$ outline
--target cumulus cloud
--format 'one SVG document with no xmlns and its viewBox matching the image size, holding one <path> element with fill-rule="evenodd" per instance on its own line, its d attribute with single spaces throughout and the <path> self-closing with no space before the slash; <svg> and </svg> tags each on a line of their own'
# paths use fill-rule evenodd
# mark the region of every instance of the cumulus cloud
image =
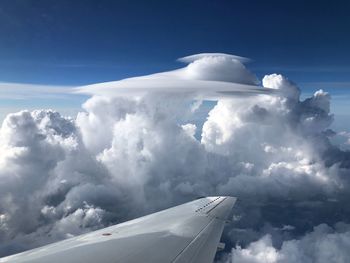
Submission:
<svg viewBox="0 0 350 263">
<path fill-rule="evenodd" d="M 339 244 L 347 244 L 350 210 L 346 204 L 350 194 L 349 185 L 350 153 L 332 144 L 330 138 L 333 133 L 329 128 L 333 118 L 330 108 L 331 98 L 329 94 L 321 90 L 304 100 L 300 100 L 300 89 L 285 77 L 275 74 L 264 76 L 260 90 L 274 90 L 274 96 L 262 93 L 248 97 L 232 97 L 222 96 L 201 121 L 194 118 L 198 110 L 207 105 L 193 101 L 195 94 L 171 96 L 165 92 L 151 92 L 134 96 L 119 96 L 118 89 L 136 83 L 139 87 L 155 85 L 163 90 L 167 88 L 167 78 L 171 85 L 175 75 L 183 87 L 201 84 L 201 88 L 216 85 L 243 85 L 256 83 L 256 78 L 242 65 L 242 59 L 216 53 L 184 58 L 190 65 L 178 71 L 84 88 L 84 92 L 91 89 L 95 95 L 86 101 L 76 119 L 62 117 L 58 112 L 48 110 L 24 111 L 8 115 L 0 129 L 0 254 L 5 255 L 123 221 L 205 195 L 233 195 L 239 198 L 232 223 L 228 227 L 224 237 L 228 249 L 219 261 L 234 259 L 243 262 L 278 262 L 287 254 L 296 258 L 295 263 L 315 254 L 302 247 L 305 242 L 315 243 L 340 238 Z M 304 258 L 298 257 L 297 251 L 303 248 Z"/>
<path fill-rule="evenodd" d="M 313 262 L 326 263 L 330 262 L 339 263 L 347 262 L 350 256 L 349 248 L 350 244 L 350 226 L 343 223 L 338 223 L 334 229 L 325 224 L 314 227 L 313 231 L 303 236 L 299 239 L 295 239 L 284 241 L 282 245 L 279 249 L 273 246 L 271 235 L 267 234 L 257 241 L 253 242 L 246 248 L 242 248 L 239 246 L 233 249 L 231 254 L 226 262 L 245 263 L 256 263 L 260 262 L 271 263 L 284 263 Z"/>
<path fill-rule="evenodd" d="M 350 145 L 350 132 L 342 131 L 337 134 L 342 137 L 343 141 L 346 145 Z"/>
</svg>

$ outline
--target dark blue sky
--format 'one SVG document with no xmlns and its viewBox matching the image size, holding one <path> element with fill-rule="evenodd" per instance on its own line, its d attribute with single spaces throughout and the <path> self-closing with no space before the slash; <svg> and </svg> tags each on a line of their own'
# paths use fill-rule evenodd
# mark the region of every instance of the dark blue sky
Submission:
<svg viewBox="0 0 350 263">
<path fill-rule="evenodd" d="M 178 57 L 203 52 L 224 52 L 248 57 L 254 60 L 249 66 L 260 78 L 267 73 L 282 73 L 299 84 L 307 93 L 322 87 L 336 95 L 347 93 L 350 81 L 350 1 L 226 1 L 222 0 L 200 1 L 162 1 L 62 0 L 0 0 L 0 82 L 39 83 L 53 85 L 78 85 L 106 81 L 167 70 L 182 66 L 175 61 Z M 345 111 L 344 106 L 348 100 L 339 104 L 338 111 Z"/>
<path fill-rule="evenodd" d="M 61 0 L 2 0 L 0 4 L 0 81 L 27 82 L 54 84 L 78 84 L 117 79 L 126 76 L 141 74 L 177 67 L 176 58 L 186 55 L 203 52 L 225 52 L 250 57 L 256 61 L 249 66 L 260 74 L 275 71 L 286 72 L 297 81 L 348 81 L 350 52 L 350 1 L 200 1 L 141 1 L 77 0 L 73 1 Z"/>
</svg>

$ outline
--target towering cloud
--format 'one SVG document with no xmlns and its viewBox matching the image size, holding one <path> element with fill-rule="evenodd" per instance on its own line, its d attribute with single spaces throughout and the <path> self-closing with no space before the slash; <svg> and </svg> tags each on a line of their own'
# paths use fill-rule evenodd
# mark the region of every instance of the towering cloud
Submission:
<svg viewBox="0 0 350 263">
<path fill-rule="evenodd" d="M 74 119 L 65 118 L 56 112 L 43 110 L 10 114 L 3 122 L 0 132 L 1 147 L 0 156 L 0 254 L 5 255 L 119 222 L 204 195 L 233 195 L 239 198 L 233 221 L 228 227 L 224 238 L 229 248 L 217 261 L 257 262 L 311 262 L 324 247 L 331 246 L 332 240 L 340 245 L 331 247 L 331 252 L 341 259 L 347 256 L 345 247 L 350 243 L 349 228 L 350 208 L 346 204 L 350 194 L 349 181 L 350 153 L 331 144 L 330 139 L 335 133 L 329 128 L 334 116 L 330 113 L 330 94 L 319 90 L 311 97 L 301 101 L 299 88 L 286 78 L 276 74 L 265 76 L 262 81 L 263 87 L 255 87 L 256 77 L 243 66 L 244 59 L 223 54 L 203 54 L 182 59 L 190 65 L 182 69 L 108 84 L 86 87 L 80 90 L 95 94 L 83 106 L 83 111 Z M 214 95 L 220 98 L 204 120 L 194 121 L 196 112 L 191 105 L 194 97 Z M 136 82 L 138 96 L 124 96 L 119 89 L 133 89 Z M 245 95 L 232 97 L 228 89 L 224 93 L 216 87 L 234 88 L 235 94 Z M 174 96 L 165 91 L 170 82 Z M 323 257 L 330 260 L 332 254 Z M 153 83 L 159 90 L 152 89 Z"/>
</svg>

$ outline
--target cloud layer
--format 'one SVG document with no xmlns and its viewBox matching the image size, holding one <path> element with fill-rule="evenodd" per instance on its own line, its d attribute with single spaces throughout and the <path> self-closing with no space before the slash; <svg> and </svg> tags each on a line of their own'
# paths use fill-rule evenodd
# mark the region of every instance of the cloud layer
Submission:
<svg viewBox="0 0 350 263">
<path fill-rule="evenodd" d="M 84 103 L 82 112 L 74 119 L 62 117 L 58 112 L 48 110 L 24 111 L 8 115 L 0 128 L 0 255 L 6 255 L 112 224 L 206 195 L 233 195 L 239 198 L 232 223 L 228 227 L 224 238 L 229 249 L 218 257 L 218 261 L 257 262 L 311 262 L 323 247 L 328 247 L 329 255 L 347 256 L 344 249 L 349 243 L 350 208 L 346 204 L 350 194 L 349 181 L 350 153 L 331 144 L 330 139 L 336 133 L 329 129 L 334 117 L 330 112 L 331 95 L 321 90 L 305 100 L 300 101 L 300 91 L 296 85 L 281 75 L 273 74 L 263 77 L 261 90 L 275 90 L 274 96 L 261 94 L 256 96 L 232 97 L 222 96 L 210 110 L 206 119 L 199 122 L 192 122 L 200 104 L 193 105 L 193 94 L 187 93 L 170 96 L 165 92 L 149 92 L 135 97 L 118 96 L 118 88 L 130 83 L 122 81 L 117 86 L 107 84 L 100 90 L 94 87 L 96 94 Z M 213 83 L 256 83 L 256 78 L 243 65 L 240 59 L 219 54 L 191 57 L 187 67 L 176 72 L 185 86 L 203 83 L 212 87 Z M 162 73 L 141 79 L 159 77 L 159 83 L 172 83 L 174 76 Z M 340 244 L 335 247 L 330 240 Z M 104 87 L 111 92 L 105 94 Z"/>
<path fill-rule="evenodd" d="M 257 86 L 258 81 L 255 75 L 248 70 L 243 63 L 248 61 L 241 57 L 219 53 L 206 53 L 185 57 L 178 60 L 189 64 L 186 67 L 171 71 L 164 72 L 143 76 L 124 79 L 117 81 L 94 84 L 75 89 L 75 93 L 80 93 L 94 95 L 98 95 L 118 97 L 123 96 L 143 96 L 151 92 L 171 95 L 176 94 L 191 95 L 192 98 L 198 99 L 215 100 L 229 95 L 240 96 L 249 96 L 257 94 L 262 94 L 272 93 L 272 90 L 262 89 Z"/>
</svg>

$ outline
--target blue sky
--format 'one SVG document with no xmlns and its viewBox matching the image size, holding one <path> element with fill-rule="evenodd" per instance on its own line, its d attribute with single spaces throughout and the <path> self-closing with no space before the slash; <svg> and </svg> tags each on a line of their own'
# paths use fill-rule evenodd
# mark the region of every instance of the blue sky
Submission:
<svg viewBox="0 0 350 263">
<path fill-rule="evenodd" d="M 347 119 L 349 110 L 350 61 L 350 3 L 345 1 L 138 1 L 78 0 L 74 1 L 32 0 L 3 0 L 0 4 L 0 82 L 32 83 L 50 85 L 64 85 L 73 86 L 118 79 L 172 69 L 181 66 L 175 58 L 196 53 L 207 52 L 224 52 L 248 57 L 254 60 L 247 66 L 260 77 L 270 73 L 282 73 L 300 85 L 306 95 L 320 88 L 327 90 L 333 95 L 333 111 L 342 118 Z M 21 108 L 49 107 L 72 113 L 86 98 L 82 96 L 65 96 L 60 98 L 0 99 L 1 111 L 3 115 L 10 111 Z"/>
</svg>

